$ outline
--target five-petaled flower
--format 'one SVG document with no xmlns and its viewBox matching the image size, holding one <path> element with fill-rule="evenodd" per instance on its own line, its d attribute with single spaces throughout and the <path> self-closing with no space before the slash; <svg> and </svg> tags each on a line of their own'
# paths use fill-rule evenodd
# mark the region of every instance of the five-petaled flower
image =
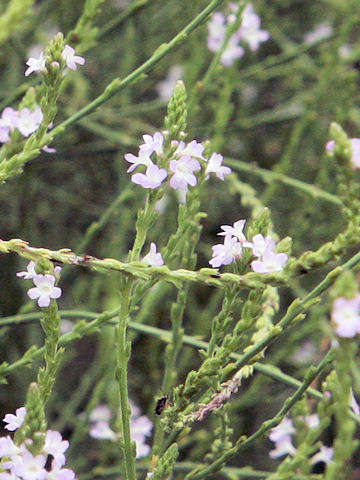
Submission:
<svg viewBox="0 0 360 480">
<path fill-rule="evenodd" d="M 85 63 L 85 59 L 83 57 L 75 55 L 75 50 L 71 46 L 67 45 L 66 44 L 62 52 L 62 56 L 65 61 L 68 68 L 72 70 L 76 70 L 77 69 L 77 65 L 76 64 L 82 65 Z"/>
<path fill-rule="evenodd" d="M 28 290 L 27 295 L 33 300 L 37 299 L 38 307 L 47 307 L 50 305 L 51 299 L 56 299 L 60 297 L 62 293 L 60 288 L 55 286 L 56 279 L 55 276 L 48 274 L 37 274 L 33 279 L 34 287 Z"/>
<path fill-rule="evenodd" d="M 163 181 L 168 175 L 166 170 L 158 167 L 157 165 L 151 163 L 151 164 L 147 166 L 146 172 L 145 174 L 141 173 L 135 173 L 132 177 L 132 182 L 141 186 L 147 189 L 154 189 L 159 187 Z"/>
</svg>

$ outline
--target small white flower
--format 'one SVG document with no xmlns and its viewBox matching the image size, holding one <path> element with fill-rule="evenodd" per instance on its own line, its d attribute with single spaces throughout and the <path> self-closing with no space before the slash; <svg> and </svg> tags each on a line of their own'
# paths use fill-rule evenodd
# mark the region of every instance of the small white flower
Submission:
<svg viewBox="0 0 360 480">
<path fill-rule="evenodd" d="M 213 268 L 217 268 L 223 265 L 229 265 L 242 256 L 242 244 L 238 241 L 236 237 L 225 236 L 223 244 L 217 244 L 212 247 L 213 255 L 209 263 Z"/>
<path fill-rule="evenodd" d="M 46 71 L 45 62 L 46 64 L 46 59 L 44 56 L 43 52 L 41 52 L 39 57 L 38 59 L 30 57 L 26 63 L 28 66 L 27 70 L 25 72 L 25 76 L 29 76 L 32 73 L 38 71 Z"/>
<path fill-rule="evenodd" d="M 161 253 L 157 252 L 157 248 L 155 243 L 152 242 L 150 246 L 150 250 L 148 254 L 143 257 L 142 261 L 149 265 L 150 266 L 160 266 L 164 265 L 164 261 L 162 256 Z"/>
<path fill-rule="evenodd" d="M 37 275 L 37 273 L 35 269 L 36 264 L 34 261 L 30 261 L 27 267 L 27 271 L 18 272 L 16 275 L 25 279 L 25 280 L 32 279 Z"/>
<path fill-rule="evenodd" d="M 251 248 L 254 256 L 259 257 L 260 257 L 264 254 L 265 250 L 269 250 L 274 251 L 276 244 L 274 239 L 269 235 L 268 234 L 265 238 L 262 234 L 258 234 L 253 237 L 252 242 L 248 242 L 244 243 L 244 247 Z"/>
<path fill-rule="evenodd" d="M 33 133 L 38 130 L 43 118 L 43 114 L 40 107 L 36 107 L 33 111 L 28 108 L 24 108 L 18 112 L 18 114 L 13 120 L 14 125 L 20 132 L 23 136 L 27 137 Z"/>
<path fill-rule="evenodd" d="M 29 297 L 33 300 L 38 299 L 37 303 L 39 307 L 47 307 L 50 305 L 51 299 L 56 299 L 60 297 L 62 293 L 61 289 L 55 286 L 56 279 L 53 275 L 47 274 L 46 275 L 38 274 L 32 279 L 36 287 L 29 289 L 27 293 Z"/>
<path fill-rule="evenodd" d="M 278 458 L 285 455 L 294 455 L 296 451 L 296 449 L 293 445 L 291 441 L 291 438 L 292 437 L 288 436 L 283 438 L 275 443 L 275 448 L 269 452 L 270 457 L 273 458 Z"/>
<path fill-rule="evenodd" d="M 147 134 L 143 135 L 143 138 L 145 143 L 139 146 L 139 154 L 141 155 L 145 154 L 150 156 L 154 151 L 158 154 L 162 154 L 163 152 L 162 148 L 164 142 L 164 138 L 161 132 L 154 132 L 156 133 L 152 136 Z"/>
<path fill-rule="evenodd" d="M 276 253 L 270 250 L 271 249 L 266 249 L 263 254 L 260 260 L 255 260 L 251 263 L 251 267 L 255 273 L 273 273 L 281 271 L 288 260 L 288 256 L 284 253 Z"/>
<path fill-rule="evenodd" d="M 222 166 L 223 157 L 222 155 L 217 153 L 213 153 L 210 158 L 207 165 L 206 170 L 206 174 L 208 175 L 211 173 L 215 173 L 215 174 L 220 180 L 224 180 L 224 175 L 228 175 L 232 172 L 230 168 L 225 166 Z"/>
<path fill-rule="evenodd" d="M 327 464 L 331 462 L 333 457 L 334 450 L 332 447 L 320 446 L 320 451 L 313 456 L 310 460 L 310 464 L 314 464 L 318 462 L 323 462 Z"/>
<path fill-rule="evenodd" d="M 7 424 L 4 428 L 10 431 L 14 431 L 21 427 L 23 424 L 25 419 L 26 413 L 26 409 L 25 407 L 21 407 L 17 409 L 16 408 L 15 414 L 6 414 L 3 420 Z"/>
<path fill-rule="evenodd" d="M 78 69 L 76 64 L 82 65 L 85 63 L 85 59 L 83 57 L 75 55 L 75 51 L 71 46 L 67 45 L 66 44 L 62 53 L 62 56 L 65 61 L 68 68 L 74 70 Z"/>
<path fill-rule="evenodd" d="M 96 421 L 91 427 L 89 433 L 91 437 L 102 440 L 107 440 L 116 441 L 117 437 L 116 433 L 111 429 L 109 423 L 106 421 Z"/>
<path fill-rule="evenodd" d="M 242 219 L 240 220 L 235 222 L 232 227 L 227 225 L 222 225 L 221 228 L 224 231 L 217 234 L 223 236 L 231 236 L 236 237 L 239 242 L 245 242 L 246 238 L 243 232 L 243 230 L 245 226 L 246 220 Z M 245 243 L 242 245 L 246 245 Z"/>
<path fill-rule="evenodd" d="M 360 333 L 360 293 L 353 298 L 340 297 L 334 300 L 331 314 L 331 318 L 334 325 L 336 334 L 341 337 L 351 338 Z"/>
<path fill-rule="evenodd" d="M 274 442 L 278 442 L 285 438 L 286 438 L 291 435 L 296 431 L 292 420 L 287 417 L 285 417 L 277 426 L 271 429 L 269 436 L 270 440 Z"/>
</svg>

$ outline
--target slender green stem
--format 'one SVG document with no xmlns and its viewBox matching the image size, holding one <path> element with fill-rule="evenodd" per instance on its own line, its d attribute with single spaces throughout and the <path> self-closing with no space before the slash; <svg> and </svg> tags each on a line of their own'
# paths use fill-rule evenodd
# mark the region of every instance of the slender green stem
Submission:
<svg viewBox="0 0 360 480">
<path fill-rule="evenodd" d="M 235 170 L 246 172 L 261 178 L 265 183 L 279 182 L 296 189 L 306 193 L 315 199 L 320 199 L 339 206 L 342 206 L 342 202 L 337 196 L 325 191 L 314 185 L 309 184 L 280 173 L 264 169 L 259 167 L 255 164 L 249 163 L 236 159 L 230 158 L 226 158 L 226 164 Z"/>
<path fill-rule="evenodd" d="M 71 116 L 51 131 L 51 138 L 60 133 L 69 126 L 75 123 L 85 116 L 92 112 L 104 103 L 129 85 L 137 82 L 143 79 L 145 74 L 149 72 L 157 63 L 175 48 L 185 41 L 190 33 L 206 20 L 212 12 L 216 10 L 225 0 L 212 0 L 206 8 L 205 8 L 186 26 L 171 40 L 167 43 L 160 45 L 153 55 L 139 67 L 129 74 L 122 80 L 116 78 L 107 86 L 104 92 L 86 106 Z"/>
<path fill-rule="evenodd" d="M 127 369 L 130 356 L 131 348 L 130 342 L 127 341 L 127 326 L 131 292 L 133 280 L 129 279 L 125 282 L 125 286 L 121 290 L 119 322 L 118 322 L 116 335 L 117 339 L 117 361 L 116 376 L 118 381 L 119 389 L 122 436 L 121 447 L 124 454 L 124 463 L 126 480 L 136 480 L 135 457 L 134 450 L 131 438 L 130 423 L 130 418 L 131 414 L 128 397 L 128 388 Z"/>
</svg>

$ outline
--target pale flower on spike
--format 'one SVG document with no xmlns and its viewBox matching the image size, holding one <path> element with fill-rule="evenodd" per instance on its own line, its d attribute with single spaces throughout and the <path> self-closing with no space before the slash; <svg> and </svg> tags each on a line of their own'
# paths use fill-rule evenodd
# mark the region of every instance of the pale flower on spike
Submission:
<svg viewBox="0 0 360 480">
<path fill-rule="evenodd" d="M 142 154 L 151 155 L 154 151 L 158 154 L 162 154 L 162 149 L 164 141 L 164 138 L 161 132 L 154 132 L 156 133 L 152 136 L 147 134 L 143 135 L 143 138 L 145 143 L 139 146 L 139 154 L 142 155 Z"/>
<path fill-rule="evenodd" d="M 14 118 L 14 125 L 20 132 L 23 136 L 27 137 L 33 133 L 38 130 L 43 118 L 43 114 L 40 107 L 36 107 L 33 111 L 25 107 L 18 112 L 18 116 Z"/>
<path fill-rule="evenodd" d="M 259 257 L 260 257 L 264 254 L 265 250 L 267 250 L 274 251 L 276 244 L 274 239 L 269 235 L 268 234 L 265 238 L 262 234 L 257 234 L 252 238 L 252 242 L 248 242 L 244 243 L 244 246 L 251 249 L 254 256 Z"/>
<path fill-rule="evenodd" d="M 25 407 L 21 407 L 17 409 L 16 408 L 15 414 L 6 414 L 3 420 L 7 424 L 4 428 L 10 431 L 14 431 L 21 427 L 23 424 L 25 419 L 26 413 L 26 409 Z"/>
<path fill-rule="evenodd" d="M 62 293 L 61 289 L 55 286 L 56 279 L 53 275 L 47 274 L 43 275 L 38 273 L 33 279 L 35 287 L 28 290 L 27 295 L 33 300 L 37 299 L 38 307 L 47 307 L 50 305 L 51 299 L 56 299 L 60 297 Z"/>
<path fill-rule="evenodd" d="M 139 165 L 144 165 L 148 167 L 149 166 L 153 164 L 148 153 L 144 150 L 143 151 L 139 150 L 139 155 L 138 157 L 130 153 L 125 154 L 124 159 L 128 162 L 132 164 L 129 168 L 128 167 L 127 173 L 129 173 L 136 169 Z"/>
<path fill-rule="evenodd" d="M 226 225 L 222 225 L 221 228 L 224 231 L 217 234 L 223 236 L 232 236 L 236 237 L 239 242 L 245 242 L 246 238 L 243 232 L 243 230 L 245 226 L 246 220 L 242 219 L 242 220 L 237 221 L 231 226 Z"/>
<path fill-rule="evenodd" d="M 28 76 L 32 73 L 38 71 L 46 71 L 46 67 L 45 66 L 46 62 L 46 58 L 44 56 L 43 52 L 41 52 L 38 59 L 32 57 L 31 56 L 25 64 L 29 66 L 28 67 L 25 72 L 25 76 Z"/>
<path fill-rule="evenodd" d="M 356 336 L 360 331 L 360 293 L 353 298 L 337 297 L 334 302 L 331 313 L 331 318 L 334 328 L 336 334 L 341 337 L 350 338 Z"/>
<path fill-rule="evenodd" d="M 145 174 L 141 173 L 136 173 L 132 176 L 131 180 L 132 182 L 141 186 L 147 189 L 154 189 L 159 187 L 163 181 L 168 175 L 166 170 L 160 168 L 154 164 L 150 164 L 147 168 Z"/>
<path fill-rule="evenodd" d="M 157 252 L 157 248 L 155 243 L 152 242 L 150 246 L 150 250 L 148 254 L 143 257 L 142 261 L 145 263 L 150 266 L 160 266 L 164 265 L 164 261 L 162 256 L 161 253 Z"/>
<path fill-rule="evenodd" d="M 31 279 L 33 279 L 37 274 L 36 269 L 35 271 L 36 264 L 34 261 L 30 261 L 28 265 L 27 264 L 27 269 L 26 271 L 18 272 L 16 275 L 19 277 L 21 277 L 26 280 Z"/>
<path fill-rule="evenodd" d="M 200 163 L 195 159 L 189 156 L 185 155 L 178 160 L 170 160 L 170 169 L 173 174 L 170 180 L 170 186 L 174 189 L 178 189 L 182 190 L 187 191 L 189 185 L 194 187 L 197 183 L 197 179 L 193 172 L 197 171 L 201 169 Z"/>
<path fill-rule="evenodd" d="M 288 256 L 284 253 L 276 253 L 269 249 L 266 249 L 263 254 L 260 260 L 255 260 L 251 263 L 251 267 L 254 272 L 263 274 L 266 273 L 274 273 L 283 270 L 285 265 L 288 260 Z"/>
<path fill-rule="evenodd" d="M 232 263 L 237 259 L 239 259 L 242 255 L 242 246 L 240 242 L 235 237 L 225 236 L 224 240 L 224 244 L 217 244 L 212 247 L 213 255 L 209 263 L 213 268 L 217 268 L 223 265 L 228 265 Z"/>
<path fill-rule="evenodd" d="M 74 70 L 78 69 L 77 68 L 77 64 L 82 65 L 85 63 L 85 59 L 83 57 L 75 55 L 75 51 L 71 46 L 67 45 L 66 44 L 63 50 L 62 55 L 62 56 L 65 61 L 68 68 Z"/>
<path fill-rule="evenodd" d="M 210 158 L 206 167 L 206 174 L 209 175 L 210 173 L 214 173 L 220 180 L 224 180 L 224 176 L 230 174 L 232 170 L 228 167 L 224 166 L 222 166 L 223 157 L 222 155 L 217 153 L 213 153 Z"/>
</svg>

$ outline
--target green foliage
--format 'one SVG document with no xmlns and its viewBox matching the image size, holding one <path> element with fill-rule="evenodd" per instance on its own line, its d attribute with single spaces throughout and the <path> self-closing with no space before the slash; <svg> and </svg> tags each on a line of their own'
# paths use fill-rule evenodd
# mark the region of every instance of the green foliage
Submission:
<svg viewBox="0 0 360 480">
<path fill-rule="evenodd" d="M 360 137 L 358 17 L 360 10 L 358 1 L 318 0 L 314 2 L 257 0 L 253 6 L 270 38 L 256 47 L 243 43 L 244 51 L 230 66 L 224 62 L 250 2 L 201 1 L 43 0 L 7 0 L 0 8 L 0 98 L 1 108 L 41 110 L 44 115 L 36 131 L 26 136 L 13 126 L 0 149 L 0 339 L 3 355 L 0 367 L 1 397 L 4 415 L 25 404 L 27 411 L 24 423 L 13 436 L 17 445 L 26 441 L 35 456 L 43 447 L 47 428 L 61 431 L 70 444 L 66 462 L 80 480 L 106 477 L 133 480 L 146 477 L 156 480 L 242 478 L 347 480 L 354 474 L 359 416 L 350 409 L 351 395 L 360 393 L 356 339 L 333 334 L 329 313 L 336 298 L 354 299 L 359 293 L 360 179 L 352 138 Z M 277 242 L 273 252 L 290 257 L 283 268 L 261 274 L 252 263 L 262 256 L 245 244 L 232 263 L 210 268 L 211 248 L 224 242 L 219 231 L 240 219 L 247 219 L 243 234 L 249 242 L 268 235 Z M 151 154 L 151 160 L 168 175 L 158 188 L 144 188 L 132 182 L 124 154 L 136 154 L 143 135 L 162 131 L 165 143 Z M 186 194 L 169 186 L 180 142 L 200 141 L 205 149 Z M 36 275 L 54 275 L 64 294 L 41 309 L 26 295 L 33 282 L 15 275 L 26 267 L 24 260 L 35 262 Z M 271 460 L 269 433 L 287 417 L 294 421 L 293 452 Z M 112 438 L 98 439 L 90 437 L 94 409 L 103 403 L 110 407 Z M 216 11 L 229 17 L 216 53 L 208 48 L 208 23 Z M 45 56 L 45 67 L 24 78 L 27 58 L 39 56 L 27 49 L 39 43 Z M 221 180 L 209 169 L 211 154 L 221 153 L 232 172 Z M 68 67 L 63 52 L 66 44 L 87 60 L 74 71 Z M 149 418 L 154 428 L 142 442 L 137 438 L 135 404 L 142 422 Z M 312 460 L 323 446 L 334 446 L 333 462 L 322 466 Z M 144 259 L 154 241 L 165 265 L 149 265 Z M 175 65 L 182 71 L 164 94 L 163 82 Z M 319 25 L 331 27 L 326 36 L 309 38 Z M 313 428 L 305 419 L 316 413 L 320 422 Z M 150 155 L 135 172 L 146 172 Z"/>
</svg>

